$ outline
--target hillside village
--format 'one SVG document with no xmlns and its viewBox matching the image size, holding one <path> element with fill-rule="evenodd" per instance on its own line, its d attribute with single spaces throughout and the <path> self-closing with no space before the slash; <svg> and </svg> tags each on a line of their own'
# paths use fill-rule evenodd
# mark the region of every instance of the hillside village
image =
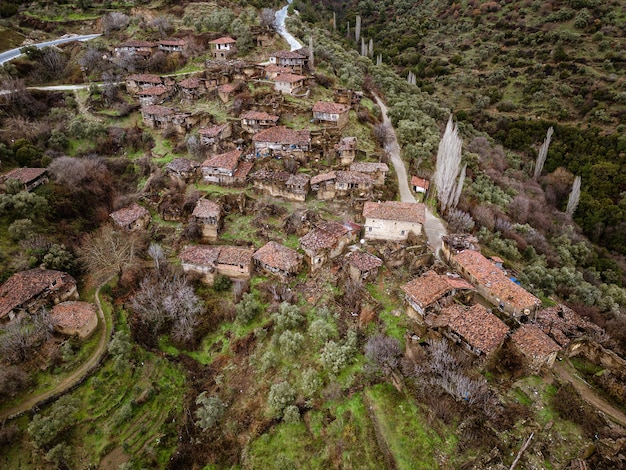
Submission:
<svg viewBox="0 0 626 470">
<path fill-rule="evenodd" d="M 272 313 L 270 326 L 258 322 L 238 339 L 230 329 L 231 348 L 251 349 L 261 329 L 278 331 L 278 315 L 286 305 L 301 305 L 305 311 L 334 310 L 339 330 L 326 336 L 349 346 L 351 331 L 363 336 L 390 327 L 405 346 L 405 370 L 436 354 L 434 343 L 446 338 L 453 347 L 451 355 L 472 363 L 478 371 L 505 369 L 503 357 L 519 359 L 513 369 L 550 377 L 555 363 L 576 355 L 605 334 L 602 329 L 559 302 L 532 294 L 517 281 L 515 269 L 489 250 L 482 251 L 478 238 L 468 233 L 442 234 L 442 249 L 435 253 L 425 232 L 427 212 L 437 210 L 434 189 L 428 172 L 410 175 L 407 183 L 418 202 L 399 202 L 397 175 L 387 153 L 388 134 L 377 140 L 373 133 L 381 115 L 371 90 L 347 89 L 317 70 L 314 44 L 295 50 L 282 49 L 283 41 L 270 28 L 253 30 L 255 53 L 264 57 L 253 61 L 238 51 L 236 38 L 226 34 L 205 38 L 208 55 L 203 70 L 179 74 L 142 73 L 141 64 L 157 54 L 183 54 L 191 47 L 190 38 L 120 41 L 103 60 L 124 63 L 132 61 L 140 71 L 124 76 L 112 110 L 122 102 L 132 110 L 133 124 L 150 133 L 160 145 L 147 151 L 147 169 L 134 196 L 119 198 L 103 223 L 123 238 L 141 240 L 140 268 L 124 266 L 112 270 L 104 281 L 128 282 L 131 287 L 117 287 L 120 298 L 110 297 L 117 310 L 133 310 L 133 292 L 140 290 L 137 270 L 160 273 L 159 260 L 181 270 L 197 291 L 220 303 L 219 310 L 241 309 L 257 295 Z M 57 336 L 88 341 L 103 321 L 101 305 L 84 301 L 95 283 L 43 265 L 14 273 L 0 287 L 0 322 L 5 329 L 46 308 Z M 0 179 L 7 193 L 40 191 L 55 177 L 45 168 L 21 167 L 5 172 Z M 206 348 L 214 359 L 210 375 L 213 388 L 224 397 L 240 386 L 222 387 L 222 381 L 238 384 L 245 379 L 234 379 L 217 340 Z M 461 404 L 498 400 L 484 391 L 484 385 L 460 386 L 450 394 Z M 474 459 L 473 468 L 499 468 L 511 459 L 497 452 Z M 108 107 L 95 99 L 102 93 L 91 89 L 85 104 L 91 120 L 105 116 Z M 396 364 L 386 379 L 399 391 L 407 390 L 398 378 L 400 366 Z M 141 344 L 143 331 L 127 319 L 132 336 Z M 296 403 L 298 417 L 305 414 L 311 400 Z M 152 343 L 144 339 L 146 346 L 167 351 L 160 339 Z M 584 458 L 572 453 L 561 463 L 582 462 Z M 596 354 L 616 360 L 607 349 Z M 156 245 L 161 255 L 150 254 Z M 301 344 L 297 353 L 308 354 Z M 163 145 L 167 139 L 180 145 Z M 177 347 L 177 358 L 185 348 Z M 528 462 L 541 461 L 533 455 Z"/>
</svg>

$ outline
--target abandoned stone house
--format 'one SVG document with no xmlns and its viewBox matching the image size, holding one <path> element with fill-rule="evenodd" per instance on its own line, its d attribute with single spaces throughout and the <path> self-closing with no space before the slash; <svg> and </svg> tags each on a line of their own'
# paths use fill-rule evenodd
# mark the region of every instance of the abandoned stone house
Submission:
<svg viewBox="0 0 626 470">
<path fill-rule="evenodd" d="M 175 158 L 165 166 L 165 171 L 167 175 L 183 183 L 187 184 L 191 182 L 195 182 L 198 178 L 200 173 L 199 169 L 200 167 L 200 163 L 186 158 Z"/>
<path fill-rule="evenodd" d="M 117 226 L 127 231 L 143 230 L 146 229 L 150 222 L 151 218 L 149 211 L 136 203 L 135 203 L 130 206 L 123 208 L 114 212 L 109 215 Z"/>
<path fill-rule="evenodd" d="M 335 127 L 342 128 L 348 123 L 350 106 L 342 104 L 322 101 L 318 101 L 313 107 L 313 119 L 319 122 L 319 123 L 328 124 Z"/>
<path fill-rule="evenodd" d="M 36 268 L 16 273 L 0 286 L 0 322 L 6 322 L 11 321 L 23 314 L 33 314 L 43 307 L 58 303 L 66 300 L 79 298 L 75 279 L 68 274 L 60 271 Z"/>
<path fill-rule="evenodd" d="M 439 315 L 431 315 L 426 317 L 427 324 L 432 328 L 440 331 L 454 342 L 463 346 L 470 352 L 477 356 L 488 356 L 495 352 L 503 343 L 509 331 L 508 327 L 497 317 L 480 304 L 475 304 L 470 307 L 454 304 L 443 309 Z"/>
<path fill-rule="evenodd" d="M 187 48 L 187 41 L 179 38 L 173 39 L 163 39 L 158 42 L 158 50 L 167 53 L 175 53 L 175 52 L 179 53 L 184 52 Z"/>
<path fill-rule="evenodd" d="M 165 127 L 172 122 L 172 119 L 175 113 L 173 108 L 156 105 L 146 106 L 141 108 L 141 111 L 144 124 L 149 127 L 157 129 Z"/>
<path fill-rule="evenodd" d="M 561 347 L 567 347 L 570 342 L 582 334 L 591 337 L 602 334 L 602 329 L 595 324 L 584 319 L 567 306 L 561 304 L 556 306 L 543 309 L 536 313 L 535 323 L 542 331 L 556 342 Z"/>
<path fill-rule="evenodd" d="M 317 198 L 321 200 L 331 200 L 338 197 L 344 197 L 348 196 L 357 197 L 365 197 L 370 193 L 373 187 L 373 179 L 368 175 L 362 173 L 349 171 L 337 171 L 339 170 L 317 175 L 311 179 L 311 190 L 317 193 Z"/>
<path fill-rule="evenodd" d="M 334 146 L 335 150 L 342 166 L 347 166 L 351 164 L 355 159 L 357 150 L 357 137 L 342 137 L 339 143 Z"/>
<path fill-rule="evenodd" d="M 277 65 L 289 68 L 293 72 L 301 74 L 308 69 L 309 59 L 310 54 L 308 50 L 303 48 L 295 51 L 277 51 L 270 54 L 269 60 L 271 64 Z"/>
<path fill-rule="evenodd" d="M 451 251 L 444 239 L 443 250 L 444 257 L 452 267 L 458 271 L 464 278 L 474 285 L 479 294 L 502 311 L 519 319 L 529 318 L 533 319 L 534 315 L 541 303 L 539 299 L 508 278 L 506 274 L 491 261 L 484 257 L 480 252 L 471 250 L 464 250 L 460 252 Z"/>
<path fill-rule="evenodd" d="M 56 331 L 67 336 L 77 336 L 82 339 L 89 337 L 95 330 L 98 324 L 98 318 L 96 306 L 91 303 L 76 301 L 65 301 L 54 306 L 49 313 L 50 318 Z"/>
<path fill-rule="evenodd" d="M 293 72 L 290 68 L 273 64 L 269 64 L 264 69 L 264 75 L 267 80 L 274 81 L 277 76 L 283 74 L 289 74 Z"/>
<path fill-rule="evenodd" d="M 273 79 L 274 83 L 274 89 L 280 93 L 292 95 L 298 92 L 303 91 L 306 85 L 306 81 L 307 77 L 302 75 L 298 75 L 289 73 L 282 73 L 284 74 L 279 74 Z"/>
<path fill-rule="evenodd" d="M 171 97 L 173 90 L 170 88 L 163 86 L 159 85 L 154 87 L 144 88 L 140 89 L 135 93 L 139 100 L 141 106 L 146 106 L 159 105 L 163 103 Z"/>
<path fill-rule="evenodd" d="M 555 361 L 557 354 L 560 349 L 559 345 L 548 336 L 537 326 L 533 324 L 521 324 L 517 330 L 511 336 L 511 341 L 515 348 L 526 358 L 529 368 L 535 373 L 544 366 L 552 367 Z"/>
<path fill-rule="evenodd" d="M 350 171 L 357 172 L 369 175 L 373 180 L 373 185 L 377 187 L 381 187 L 385 185 L 386 176 L 389 171 L 387 164 L 380 162 L 355 162 L 350 165 Z"/>
<path fill-rule="evenodd" d="M 415 193 L 420 193 L 426 195 L 428 194 L 429 184 L 429 180 L 416 176 L 412 176 L 411 180 L 411 184 L 412 188 Z"/>
<path fill-rule="evenodd" d="M 296 251 L 274 241 L 270 241 L 255 252 L 253 256 L 253 260 L 256 267 L 259 271 L 266 272 L 277 276 L 284 280 L 292 277 L 298 274 L 302 265 L 303 257 Z"/>
<path fill-rule="evenodd" d="M 214 202 L 207 199 L 202 198 L 197 201 L 190 219 L 200 226 L 203 240 L 208 241 L 213 241 L 217 239 L 219 231 L 221 227 L 221 207 Z"/>
<path fill-rule="evenodd" d="M 22 186 L 25 191 L 30 191 L 41 185 L 42 185 L 48 182 L 48 173 L 46 168 L 16 168 L 1 176 L 0 178 L 0 182 L 5 185 L 10 180 L 18 181 Z"/>
<path fill-rule="evenodd" d="M 276 126 L 280 117 L 261 111 L 247 111 L 240 116 L 242 129 L 250 133 L 255 133 L 268 128 Z"/>
<path fill-rule="evenodd" d="M 425 207 L 423 204 L 393 201 L 377 202 L 366 201 L 362 213 L 365 220 L 365 229 L 364 238 L 371 240 L 379 240 L 396 241 L 405 240 L 410 232 L 420 236 L 425 219 Z"/>
<path fill-rule="evenodd" d="M 321 224 L 310 231 L 300 239 L 299 245 L 306 255 L 312 272 L 316 271 L 322 267 L 328 260 L 338 257 L 344 250 L 347 245 L 355 241 L 360 233 L 361 227 L 353 222 L 341 222 L 329 221 Z"/>
<path fill-rule="evenodd" d="M 139 90 L 165 85 L 163 78 L 157 75 L 151 74 L 133 74 L 125 77 L 125 83 L 126 89 L 129 94 L 136 94 Z"/>
<path fill-rule="evenodd" d="M 310 176 L 302 174 L 292 174 L 286 171 L 274 170 L 264 168 L 250 175 L 251 180 L 255 189 L 260 192 L 275 197 L 280 197 L 288 200 L 304 202 L 308 193 Z"/>
<path fill-rule="evenodd" d="M 349 277 L 354 281 L 372 281 L 378 276 L 378 270 L 382 264 L 382 260 L 379 258 L 365 251 L 354 251 L 344 256 L 345 267 L 347 267 Z"/>
<path fill-rule="evenodd" d="M 259 132 L 252 137 L 255 147 L 255 153 L 257 157 L 272 155 L 278 155 L 309 152 L 311 144 L 311 138 L 309 130 L 293 130 L 283 126 L 275 126 Z"/>
<path fill-rule="evenodd" d="M 123 54 L 132 55 L 150 56 L 154 51 L 158 47 L 156 43 L 148 41 L 134 40 L 129 40 L 115 47 L 114 51 L 117 56 L 119 56 Z"/>
<path fill-rule="evenodd" d="M 181 80 L 177 85 L 181 95 L 182 100 L 192 101 L 199 98 L 207 93 L 206 83 L 203 78 L 195 77 L 192 77 Z"/>
<path fill-rule="evenodd" d="M 231 99 L 238 88 L 238 85 L 229 83 L 221 85 L 217 88 L 219 98 L 221 99 L 223 103 L 227 103 Z"/>
<path fill-rule="evenodd" d="M 250 171 L 253 166 L 253 162 L 244 161 L 240 161 L 241 151 L 234 150 L 229 152 L 212 156 L 206 159 L 201 166 L 204 181 L 208 183 L 214 183 L 222 185 L 235 185 L 244 184 Z"/>
<path fill-rule="evenodd" d="M 215 147 L 222 142 L 229 138 L 232 134 L 232 127 L 230 123 L 225 123 L 199 129 L 198 133 L 201 145 Z"/>
<path fill-rule="evenodd" d="M 237 52 L 236 40 L 230 37 L 221 37 L 216 39 L 209 42 L 214 59 L 226 59 L 233 55 Z"/>
<path fill-rule="evenodd" d="M 215 280 L 215 276 L 219 274 L 227 276 L 232 279 L 246 279 L 251 276 L 252 266 L 252 259 L 253 249 L 244 247 L 228 246 L 218 246 L 197 245 L 185 247 L 179 255 L 184 272 L 199 275 L 202 281 L 211 286 Z"/>
<path fill-rule="evenodd" d="M 448 306 L 458 296 L 464 296 L 464 300 L 470 300 L 467 298 L 473 290 L 473 286 L 457 275 L 446 274 L 440 275 L 431 270 L 411 281 L 401 287 L 407 304 L 407 315 L 412 318 L 422 322 L 424 318 L 431 312 L 437 313 L 444 307 Z"/>
</svg>

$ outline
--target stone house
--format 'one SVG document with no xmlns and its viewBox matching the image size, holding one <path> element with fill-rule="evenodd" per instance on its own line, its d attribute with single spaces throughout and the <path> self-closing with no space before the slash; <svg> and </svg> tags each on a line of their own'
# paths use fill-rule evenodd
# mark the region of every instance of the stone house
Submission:
<svg viewBox="0 0 626 470">
<path fill-rule="evenodd" d="M 129 40 L 115 47 L 114 51 L 117 56 L 124 54 L 131 55 L 139 55 L 143 56 L 148 57 L 152 54 L 158 45 L 153 42 L 137 40 Z"/>
<path fill-rule="evenodd" d="M 221 227 L 221 208 L 219 205 L 212 201 L 203 198 L 198 200 L 192 214 L 192 220 L 200 225 L 202 233 L 202 239 L 206 241 L 213 241 L 217 239 L 219 231 Z"/>
<path fill-rule="evenodd" d="M 334 146 L 335 150 L 342 166 L 346 166 L 351 164 L 354 160 L 356 156 L 357 148 L 357 137 L 342 137 L 339 143 Z"/>
<path fill-rule="evenodd" d="M 354 281 L 364 281 L 368 280 L 373 281 L 377 276 L 378 270 L 382 264 L 382 260 L 379 258 L 369 253 L 362 251 L 354 251 L 344 256 L 345 266 L 347 267 L 350 278 Z"/>
<path fill-rule="evenodd" d="M 42 307 L 58 303 L 66 300 L 79 298 L 75 279 L 68 274 L 60 271 L 36 268 L 16 273 L 0 286 L 0 322 L 10 321 L 23 314 L 33 314 Z"/>
<path fill-rule="evenodd" d="M 357 238 L 361 228 L 360 226 L 351 222 L 340 222 L 331 221 L 323 223 L 309 232 L 300 239 L 300 248 L 306 253 L 312 272 L 316 271 L 324 265 L 329 260 L 338 257 L 344 250 L 348 244 L 354 242 Z"/>
<path fill-rule="evenodd" d="M 192 77 L 181 80 L 177 85 L 180 91 L 182 98 L 188 101 L 193 101 L 199 98 L 207 93 L 206 83 L 204 79 L 197 77 Z"/>
<path fill-rule="evenodd" d="M 183 52 L 187 49 L 187 41 L 183 39 L 175 38 L 177 39 L 166 39 L 158 41 L 158 50 L 166 53 Z"/>
<path fill-rule="evenodd" d="M 133 74 L 125 77 L 125 84 L 127 92 L 134 95 L 140 90 L 164 85 L 164 81 L 162 77 L 152 74 Z"/>
<path fill-rule="evenodd" d="M 583 336 L 593 337 L 602 334 L 602 329 L 595 324 L 584 319 L 567 306 L 561 304 L 556 306 L 543 309 L 536 313 L 535 323 L 542 331 L 556 342 L 561 347 L 567 347 L 569 343 L 573 340 Z"/>
<path fill-rule="evenodd" d="M 299 91 L 299 90 L 304 89 L 307 77 L 305 76 L 288 73 L 278 74 L 274 79 L 274 89 L 279 92 L 285 94 L 293 94 Z"/>
<path fill-rule="evenodd" d="M 208 146 L 216 146 L 232 135 L 232 127 L 230 123 L 225 123 L 199 129 L 198 133 L 201 145 Z"/>
<path fill-rule="evenodd" d="M 254 253 L 253 258 L 254 263 L 258 270 L 270 273 L 276 275 L 284 280 L 297 275 L 300 270 L 302 265 L 303 257 L 296 251 L 274 241 L 270 241 Z"/>
<path fill-rule="evenodd" d="M 236 40 L 230 37 L 220 37 L 220 38 L 210 41 L 209 42 L 212 52 L 214 59 L 226 59 L 233 55 L 237 52 Z"/>
<path fill-rule="evenodd" d="M 552 368 L 558 352 L 561 348 L 537 326 L 532 324 L 521 324 L 519 328 L 511 335 L 511 341 L 515 348 L 527 359 L 530 369 L 535 372 L 545 365 Z"/>
<path fill-rule="evenodd" d="M 269 60 L 271 64 L 277 65 L 289 68 L 292 72 L 301 73 L 308 69 L 309 59 L 309 51 L 303 48 L 295 51 L 277 51 L 270 54 Z"/>
<path fill-rule="evenodd" d="M 152 87 L 139 89 L 136 94 L 142 107 L 145 106 L 159 105 L 169 99 L 171 95 L 171 89 L 160 85 Z"/>
<path fill-rule="evenodd" d="M 370 240 L 379 240 L 396 241 L 405 240 L 410 232 L 420 236 L 425 219 L 425 208 L 424 204 L 392 201 L 378 202 L 370 202 L 365 202 L 362 214 L 365 220 L 365 229 L 364 238 Z"/>
<path fill-rule="evenodd" d="M 423 194 L 426 196 L 428 192 L 429 186 L 429 180 L 416 176 L 412 176 L 411 181 L 411 186 L 414 192 Z"/>
<path fill-rule="evenodd" d="M 503 343 L 509 331 L 508 327 L 496 316 L 488 311 L 485 307 L 478 303 L 469 307 L 458 305 L 453 305 L 443 309 L 440 315 L 427 317 L 427 324 L 432 327 L 441 330 L 443 334 L 456 343 L 464 346 L 468 351 L 477 356 L 488 356 L 497 350 Z"/>
<path fill-rule="evenodd" d="M 149 211 L 136 203 L 135 203 L 128 207 L 123 208 L 108 215 L 113 219 L 113 220 L 117 226 L 127 231 L 143 230 L 146 229 L 150 222 L 151 218 Z"/>
<path fill-rule="evenodd" d="M 389 168 L 387 164 L 380 162 L 355 162 L 350 165 L 350 171 L 357 172 L 369 175 L 374 181 L 374 186 L 379 187 L 384 186 L 386 178 L 387 173 L 389 172 Z"/>
<path fill-rule="evenodd" d="M 227 103 L 232 97 L 238 88 L 235 84 L 228 83 L 221 85 L 217 87 L 219 99 L 221 99 L 223 103 Z"/>
<path fill-rule="evenodd" d="M 192 273 L 201 276 L 201 281 L 209 285 L 212 285 L 217 274 L 221 274 L 227 276 L 232 279 L 245 279 L 250 278 L 252 267 L 252 259 L 253 249 L 249 248 L 232 246 L 218 246 L 197 245 L 185 247 L 179 256 L 182 262 L 183 271 L 186 273 Z"/>
<path fill-rule="evenodd" d="M 350 106 L 342 104 L 330 102 L 318 101 L 313 107 L 313 119 L 322 123 L 329 124 L 335 127 L 342 128 L 348 123 Z"/>
<path fill-rule="evenodd" d="M 273 64 L 269 64 L 264 69 L 264 75 L 267 80 L 274 80 L 278 75 L 283 74 L 289 74 L 293 72 L 290 68 Z"/>
<path fill-rule="evenodd" d="M 257 111 L 247 111 L 240 116 L 241 120 L 242 129 L 250 133 L 255 133 L 268 128 L 276 126 L 280 117 L 265 112 Z"/>
<path fill-rule="evenodd" d="M 473 286 L 458 276 L 448 274 L 440 275 L 431 270 L 419 277 L 409 282 L 401 287 L 406 301 L 408 305 L 407 312 L 408 316 L 420 321 L 431 311 L 438 312 L 444 307 L 450 304 L 458 294 L 473 292 Z"/>
<path fill-rule="evenodd" d="M 149 127 L 157 129 L 166 127 L 167 125 L 171 123 L 175 112 L 173 108 L 156 105 L 146 106 L 141 108 L 141 111 L 144 124 Z"/>
<path fill-rule="evenodd" d="M 4 185 L 10 180 L 15 180 L 21 183 L 24 190 L 29 191 L 33 190 L 35 188 L 48 182 L 48 173 L 46 168 L 16 168 L 1 176 L 0 180 Z"/>
<path fill-rule="evenodd" d="M 471 250 L 464 250 L 458 253 L 448 251 L 444 240 L 444 254 L 447 258 L 450 265 L 455 269 L 469 282 L 475 286 L 477 292 L 488 301 L 506 313 L 522 320 L 526 318 L 532 319 L 541 303 L 539 299 L 508 278 L 506 274 L 491 261 L 484 257 L 480 252 Z"/>
<path fill-rule="evenodd" d="M 373 189 L 373 181 L 370 176 L 362 173 L 349 171 L 331 171 L 311 178 L 311 189 L 317 192 L 317 198 L 321 200 L 331 200 L 337 197 L 344 197 L 349 196 L 362 197 L 368 194 Z"/>
<path fill-rule="evenodd" d="M 280 155 L 284 153 L 305 152 L 310 151 L 311 141 L 310 131 L 306 130 L 293 130 L 283 126 L 275 126 L 259 132 L 252 137 L 254 143 L 256 156 L 259 157 L 274 154 Z"/>
<path fill-rule="evenodd" d="M 78 336 L 81 340 L 89 337 L 97 327 L 98 323 L 98 318 L 96 306 L 91 303 L 76 301 L 65 301 L 54 306 L 51 310 L 49 314 L 55 330 L 60 333 L 69 336 Z"/>
<path fill-rule="evenodd" d="M 241 156 L 241 151 L 237 150 L 234 150 L 226 153 L 214 155 L 206 159 L 201 166 L 204 180 L 207 182 L 227 185 L 235 183 L 235 172 L 239 164 L 239 160 Z"/>
<path fill-rule="evenodd" d="M 255 189 L 263 193 L 276 197 L 280 197 L 294 201 L 304 202 L 308 193 L 310 176 L 302 174 L 292 174 L 285 171 L 262 169 L 249 176 Z"/>
<path fill-rule="evenodd" d="M 186 158 L 176 158 L 165 166 L 165 172 L 172 178 L 176 179 L 181 182 L 187 184 L 191 182 L 194 182 L 198 179 L 200 172 L 199 173 L 200 163 Z"/>
</svg>

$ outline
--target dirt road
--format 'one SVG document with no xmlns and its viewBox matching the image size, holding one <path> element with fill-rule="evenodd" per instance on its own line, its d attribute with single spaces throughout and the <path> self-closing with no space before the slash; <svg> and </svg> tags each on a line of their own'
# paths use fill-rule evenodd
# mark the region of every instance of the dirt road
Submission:
<svg viewBox="0 0 626 470">
<path fill-rule="evenodd" d="M 107 280 L 96 289 L 95 296 L 99 320 L 101 325 L 99 341 L 96 348 L 90 357 L 67 377 L 60 381 L 51 389 L 34 396 L 29 397 L 18 405 L 10 409 L 0 411 L 0 422 L 17 417 L 37 406 L 42 405 L 62 395 L 81 383 L 99 366 L 106 351 L 107 346 L 112 330 L 112 319 L 107 315 L 103 311 L 99 297 L 101 287 L 106 284 L 109 280 Z"/>
<path fill-rule="evenodd" d="M 394 167 L 398 180 L 400 196 L 402 202 L 416 202 L 408 183 L 408 178 L 405 165 L 400 155 L 400 149 L 395 131 L 387 114 L 388 109 L 380 97 L 374 94 L 377 103 L 381 110 L 384 125 L 389 129 L 388 142 L 385 148 Z M 433 214 L 427 205 L 425 219 L 424 228 L 430 247 L 438 258 L 442 244 L 442 236 L 447 234 L 446 228 L 441 220 Z"/>
</svg>

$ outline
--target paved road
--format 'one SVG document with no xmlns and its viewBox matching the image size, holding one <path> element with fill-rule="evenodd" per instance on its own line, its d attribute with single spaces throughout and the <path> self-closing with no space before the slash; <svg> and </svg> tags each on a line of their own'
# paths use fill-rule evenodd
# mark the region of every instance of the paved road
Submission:
<svg viewBox="0 0 626 470">
<path fill-rule="evenodd" d="M 95 370 L 99 366 L 106 351 L 113 327 L 112 318 L 105 314 L 100 302 L 99 295 L 101 287 L 107 283 L 109 279 L 96 288 L 95 296 L 95 300 L 97 307 L 99 322 L 101 326 L 99 341 L 95 350 L 89 358 L 68 376 L 63 379 L 51 389 L 34 396 L 30 397 L 16 406 L 10 409 L 0 411 L 0 423 L 7 419 L 11 419 L 17 417 L 52 398 L 60 396 L 79 384 Z"/>
<path fill-rule="evenodd" d="M 288 42 L 290 46 L 292 51 L 302 48 L 303 46 L 295 37 L 288 32 L 285 25 L 285 21 L 288 15 L 287 16 L 289 6 L 293 0 L 288 0 L 288 4 L 286 5 L 275 13 L 275 28 L 279 35 L 280 35 Z"/>
<path fill-rule="evenodd" d="M 65 43 L 75 41 L 87 41 L 95 38 L 101 35 L 99 34 L 93 34 L 91 35 L 67 35 L 67 37 L 63 37 L 55 40 L 34 44 L 34 46 L 40 49 L 46 47 Z M 21 55 L 20 48 L 13 49 L 0 53 L 0 65 L 4 64 L 4 63 L 14 59 Z"/>
<path fill-rule="evenodd" d="M 395 170 L 398 180 L 400 196 L 402 202 L 416 202 L 408 183 L 408 178 L 405 165 L 400 155 L 400 149 L 395 131 L 387 114 L 388 109 L 380 97 L 375 94 L 374 96 L 379 107 L 380 107 L 383 119 L 383 123 L 388 129 L 388 142 L 385 147 L 386 152 L 388 153 Z M 427 205 L 426 210 L 424 228 L 429 244 L 431 248 L 437 257 L 442 246 L 442 236 L 447 234 L 446 228 L 441 220 L 432 213 Z"/>
</svg>

